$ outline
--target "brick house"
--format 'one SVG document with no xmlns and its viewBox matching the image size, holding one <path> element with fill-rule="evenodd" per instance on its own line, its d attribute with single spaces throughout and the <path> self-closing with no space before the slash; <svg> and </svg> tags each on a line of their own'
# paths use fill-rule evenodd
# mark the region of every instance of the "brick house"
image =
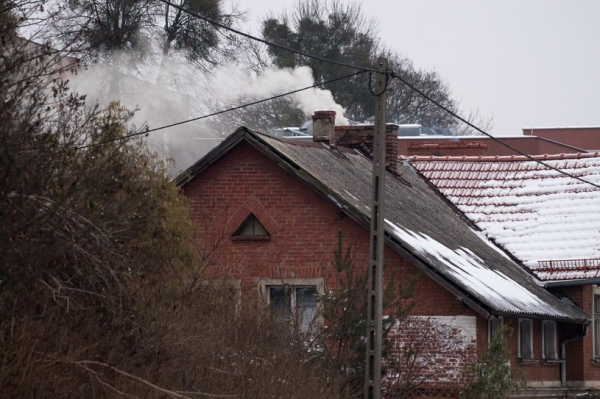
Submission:
<svg viewBox="0 0 600 399">
<path fill-rule="evenodd" d="M 336 284 L 336 272 L 332 265 L 339 231 L 353 248 L 357 264 L 367 265 L 369 246 L 371 166 L 369 154 L 373 139 L 373 126 L 354 126 L 334 127 L 334 112 L 322 111 L 314 114 L 314 136 L 309 140 L 275 138 L 241 128 L 178 177 L 176 181 L 191 204 L 193 221 L 202 229 L 202 244 L 214 248 L 211 271 L 214 275 L 224 275 L 245 294 L 258 294 L 266 303 L 280 311 L 294 312 L 301 308 L 310 315 L 317 314 L 315 297 Z M 569 367 L 579 361 L 567 355 L 566 362 L 559 361 L 559 343 L 573 340 L 568 349 L 577 345 L 591 318 L 572 302 L 546 289 L 541 281 L 491 242 L 407 162 L 397 162 L 397 125 L 387 125 L 386 227 L 385 258 L 387 269 L 408 280 L 420 275 L 413 298 L 415 305 L 410 318 L 415 332 L 427 325 L 442 342 L 430 353 L 434 370 L 427 383 L 432 386 L 450 384 L 485 351 L 491 330 L 500 319 L 516 331 L 519 326 L 529 332 L 525 339 L 511 338 L 511 363 L 525 370 L 530 386 L 520 397 L 564 397 L 570 389 L 561 386 L 561 372 L 574 373 Z M 410 335 L 410 331 L 398 331 L 399 346 Z M 282 300 L 285 291 L 291 295 Z"/>
<path fill-rule="evenodd" d="M 600 189 L 584 182 L 567 177 L 541 164 L 522 157 L 410 157 L 410 163 L 421 173 L 452 203 L 490 239 L 538 279 L 549 292 L 570 298 L 585 312 L 593 316 L 590 332 L 580 340 L 565 344 L 566 368 L 562 381 L 563 385 L 574 387 L 600 388 L 600 263 Z M 596 184 L 600 185 L 600 153 L 588 153 L 548 155 L 537 158 L 550 166 Z"/>
</svg>

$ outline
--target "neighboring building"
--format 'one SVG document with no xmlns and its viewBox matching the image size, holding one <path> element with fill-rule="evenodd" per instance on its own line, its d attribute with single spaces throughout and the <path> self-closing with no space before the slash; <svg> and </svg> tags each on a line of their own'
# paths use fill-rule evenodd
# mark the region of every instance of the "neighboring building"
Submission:
<svg viewBox="0 0 600 399">
<path fill-rule="evenodd" d="M 211 275 L 225 277 L 246 296 L 256 292 L 275 309 L 291 312 L 301 307 L 310 315 L 316 314 L 315 296 L 335 287 L 337 275 L 332 263 L 338 242 L 338 232 L 343 232 L 344 246 L 352 245 L 356 265 L 366 268 L 368 263 L 372 164 L 369 155 L 373 140 L 373 126 L 334 127 L 335 113 L 323 111 L 314 114 L 313 140 L 269 137 L 241 127 L 175 180 L 191 203 L 191 217 L 202 233 L 199 244 L 211 251 Z M 529 272 L 490 241 L 407 162 L 397 162 L 397 125 L 388 125 L 386 148 L 388 172 L 386 177 L 385 254 L 386 271 L 409 280 L 420 274 L 413 299 L 416 304 L 409 322 L 414 331 L 426 325 L 435 330 L 435 353 L 430 353 L 435 373 L 428 382 L 433 389 L 448 386 L 484 353 L 491 331 L 501 319 L 516 332 L 509 339 L 512 365 L 523 369 L 530 387 L 519 397 L 563 397 L 576 393 L 585 380 L 600 380 L 589 363 L 583 372 L 584 351 L 589 339 L 580 340 L 591 318 L 566 297 L 556 295 L 563 292 L 585 309 L 592 292 L 569 286 L 550 291 L 540 278 Z M 398 331 L 396 335 L 400 346 L 411 331 Z M 568 387 L 561 383 L 561 373 L 579 386 Z M 559 361 L 563 346 L 566 350 L 566 361 Z M 291 295 L 285 301 L 283 292 Z"/>
<path fill-rule="evenodd" d="M 422 136 L 420 137 L 399 137 L 398 144 L 398 154 L 406 156 L 502 156 L 521 155 L 511 148 L 513 148 L 523 153 L 530 155 L 557 154 L 564 153 L 585 152 L 585 150 L 562 142 L 556 142 L 546 138 L 534 136 L 515 136 L 490 138 L 485 136 Z"/>
<path fill-rule="evenodd" d="M 600 268 L 600 188 L 567 176 L 540 163 L 521 157 L 410 157 L 410 163 L 421 173 L 453 204 L 491 240 L 523 265 L 552 293 L 569 297 L 588 314 L 594 315 L 590 332 L 581 341 L 565 342 L 567 368 L 562 384 L 600 389 Z M 543 163 L 600 186 L 600 153 L 587 153 L 535 157 Z"/>
<path fill-rule="evenodd" d="M 600 151 L 600 127 L 543 127 L 539 128 L 533 127 L 531 128 L 523 128 L 523 135 L 528 136 L 536 136 L 547 140 L 551 140 L 558 143 L 562 143 L 579 148 L 587 152 Z"/>
<path fill-rule="evenodd" d="M 559 154 L 582 153 L 600 151 L 600 127 L 549 127 L 545 128 L 523 128 L 523 136 L 497 136 L 493 138 L 482 136 L 433 136 L 419 135 L 419 137 L 399 137 L 398 144 L 398 154 L 407 156 L 520 156 L 518 152 L 529 155 Z"/>
</svg>

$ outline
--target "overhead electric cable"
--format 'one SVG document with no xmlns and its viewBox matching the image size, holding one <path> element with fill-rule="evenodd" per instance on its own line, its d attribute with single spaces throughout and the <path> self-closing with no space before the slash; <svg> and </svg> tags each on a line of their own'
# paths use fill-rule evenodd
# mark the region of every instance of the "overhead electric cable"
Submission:
<svg viewBox="0 0 600 399">
<path fill-rule="evenodd" d="M 318 56 L 298 50 L 263 39 L 257 37 L 228 26 L 189 10 L 179 5 L 173 3 L 167 0 L 159 0 L 163 3 L 173 7 L 192 16 L 202 20 L 220 28 L 224 29 L 247 38 L 264 44 L 273 47 L 310 58 L 333 64 L 352 68 L 367 72 L 372 72 L 383 73 L 375 68 L 350 64 Z"/>
<path fill-rule="evenodd" d="M 441 104 L 407 81 L 407 80 L 396 74 L 392 74 L 391 76 L 401 81 L 414 91 L 446 112 L 484 135 L 496 141 L 502 145 L 527 158 L 542 165 L 547 168 L 579 181 L 593 186 L 600 189 L 600 185 L 591 182 L 552 166 L 523 152 L 495 137 L 473 124 L 445 106 Z"/>
<path fill-rule="evenodd" d="M 96 143 L 76 147 L 76 149 L 82 149 L 87 148 L 120 140 L 126 140 L 138 136 L 143 135 L 160 130 L 168 128 L 203 119 L 248 107 L 279 98 L 285 97 L 299 92 L 314 88 L 362 74 L 368 71 L 361 71 L 350 74 L 306 87 L 288 92 L 252 102 L 243 104 L 238 106 L 216 112 L 198 117 L 166 125 L 151 129 L 149 129 Z"/>
</svg>

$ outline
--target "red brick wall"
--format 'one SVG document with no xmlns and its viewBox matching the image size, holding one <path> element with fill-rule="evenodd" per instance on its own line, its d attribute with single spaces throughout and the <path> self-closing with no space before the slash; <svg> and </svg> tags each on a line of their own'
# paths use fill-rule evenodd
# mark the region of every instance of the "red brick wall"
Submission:
<svg viewBox="0 0 600 399">
<path fill-rule="evenodd" d="M 369 236 L 367 230 L 341 212 L 339 208 L 299 181 L 247 143 L 242 143 L 184 187 L 184 195 L 190 199 L 192 207 L 192 217 L 199 229 L 199 244 L 208 249 L 215 248 L 211 263 L 211 274 L 228 274 L 232 278 L 239 278 L 245 291 L 253 292 L 257 278 L 324 278 L 325 284 L 331 288 L 336 282 L 336 274 L 331 264 L 337 243 L 339 229 L 344 232 L 344 246 L 353 245 L 356 265 L 366 268 L 369 245 Z M 422 275 L 416 285 L 414 315 L 442 316 L 455 315 L 476 317 L 478 326 L 487 326 L 485 320 L 428 277 Z M 231 235 L 252 211 L 271 234 L 270 241 L 232 241 Z M 390 248 L 385 248 L 385 260 L 388 273 L 393 272 L 404 281 L 409 281 L 419 273 L 416 268 Z"/>
<path fill-rule="evenodd" d="M 481 141 L 458 141 L 456 142 L 415 142 L 409 143 L 407 151 L 407 156 L 482 156 L 486 154 L 487 144 Z"/>
<path fill-rule="evenodd" d="M 546 138 L 557 142 L 562 143 L 586 150 L 600 150 L 600 127 L 576 128 L 543 128 L 523 129 L 523 135 L 532 135 Z"/>
<path fill-rule="evenodd" d="M 566 345 L 567 373 L 567 380 L 572 382 L 585 381 L 588 386 L 593 385 L 600 388 L 600 366 L 593 361 L 593 326 L 590 325 L 586 336 L 582 339 Z M 585 286 L 579 286 L 563 287 L 554 289 L 557 293 L 567 296 L 585 311 L 588 315 L 593 316 L 593 286 L 589 285 Z M 581 327 L 573 326 L 565 330 L 564 337 L 567 338 L 575 335 L 581 332 Z"/>
<path fill-rule="evenodd" d="M 284 278 L 311 278 L 324 277 L 327 285 L 335 284 L 335 273 L 331 264 L 340 229 L 344 234 L 344 246 L 353 245 L 355 263 L 366 266 L 369 243 L 368 231 L 340 211 L 338 207 L 327 200 L 279 167 L 274 162 L 246 143 L 242 143 L 214 165 L 183 187 L 184 194 L 191 202 L 193 220 L 199 229 L 200 244 L 207 248 L 216 247 L 212 262 L 212 271 L 219 274 L 228 273 L 233 277 L 242 279 L 242 287 L 253 287 L 255 277 Z M 428 277 L 422 276 L 417 284 L 417 305 L 414 310 L 415 315 L 476 315 L 473 311 Z M 270 233 L 270 241 L 233 241 L 230 237 L 249 213 L 253 212 Z M 416 268 L 390 248 L 385 248 L 385 260 L 389 273 L 393 270 L 408 281 L 419 273 Z"/>
<path fill-rule="evenodd" d="M 518 357 L 518 318 L 512 318 L 508 319 L 504 318 L 505 325 L 509 327 L 511 333 L 507 338 L 511 355 L 510 361 L 512 366 L 520 369 L 524 372 L 524 376 L 529 385 L 537 386 L 541 382 L 552 383 L 557 387 L 560 382 L 560 365 L 557 363 L 544 362 L 542 356 L 542 320 L 533 320 L 533 351 L 534 359 L 529 361 L 521 361 Z M 560 323 L 557 327 L 558 338 L 557 345 L 558 354 L 560 350 L 559 342 L 561 338 Z"/>
<path fill-rule="evenodd" d="M 364 149 L 370 154 L 372 153 L 374 144 L 374 125 L 358 125 L 356 126 L 335 126 L 335 141 L 336 145 L 341 147 L 360 148 Z M 388 124 L 386 127 L 386 162 L 386 167 L 395 170 L 397 162 L 398 152 L 398 125 Z"/>
</svg>

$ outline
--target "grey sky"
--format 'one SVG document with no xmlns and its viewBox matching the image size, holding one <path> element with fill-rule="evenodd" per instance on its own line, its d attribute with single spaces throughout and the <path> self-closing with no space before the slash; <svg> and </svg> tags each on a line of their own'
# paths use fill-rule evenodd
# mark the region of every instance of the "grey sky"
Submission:
<svg viewBox="0 0 600 399">
<path fill-rule="evenodd" d="M 449 84 L 464 110 L 479 109 L 482 114 L 494 117 L 493 135 L 520 135 L 522 127 L 541 126 L 600 126 L 600 0 L 561 1 L 555 0 L 509 0 L 499 1 L 465 0 L 379 0 L 362 2 L 365 14 L 375 17 L 380 21 L 380 34 L 385 43 L 405 55 L 419 67 L 436 70 Z M 240 0 L 239 7 L 249 9 L 249 24 L 256 34 L 258 28 L 257 21 L 270 11 L 277 13 L 293 6 L 295 0 Z"/>
</svg>

